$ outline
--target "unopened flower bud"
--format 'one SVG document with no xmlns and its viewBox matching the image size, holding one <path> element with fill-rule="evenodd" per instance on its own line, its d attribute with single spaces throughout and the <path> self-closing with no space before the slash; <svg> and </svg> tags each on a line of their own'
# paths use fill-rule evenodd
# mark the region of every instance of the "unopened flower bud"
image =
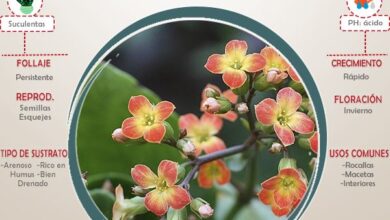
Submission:
<svg viewBox="0 0 390 220">
<path fill-rule="evenodd" d="M 214 212 L 214 211 L 210 206 L 209 204 L 204 204 L 206 205 L 202 205 L 199 209 L 199 213 L 202 218 L 208 218 L 212 216 Z"/>
<path fill-rule="evenodd" d="M 313 157 L 309 163 L 310 168 L 312 168 L 314 170 L 315 167 L 317 162 L 317 158 L 315 157 Z"/>
<path fill-rule="evenodd" d="M 279 70 L 280 69 L 274 68 L 269 69 L 269 70 L 267 74 L 267 82 L 275 84 L 281 83 L 280 82 L 288 77 L 288 74 Z"/>
<path fill-rule="evenodd" d="M 141 196 L 145 195 L 146 192 L 145 191 L 142 187 L 138 186 L 134 186 L 133 188 L 132 186 L 132 191 L 134 195 Z"/>
<path fill-rule="evenodd" d="M 207 86 L 204 90 L 204 93 L 206 97 L 210 98 L 214 98 L 221 95 L 220 94 L 217 90 L 216 90 L 212 88 L 208 87 Z"/>
<path fill-rule="evenodd" d="M 208 203 L 204 200 L 200 198 L 195 198 L 197 199 L 193 199 L 190 205 L 191 208 L 193 212 L 201 218 L 208 218 L 212 216 L 214 212 L 214 211 Z"/>
<path fill-rule="evenodd" d="M 239 114 L 244 114 L 250 111 L 249 110 L 249 109 L 246 103 L 239 103 L 236 105 L 236 109 Z"/>
<path fill-rule="evenodd" d="M 214 98 L 208 98 L 203 102 L 202 106 L 202 110 L 208 113 L 213 114 L 218 112 L 219 111 L 220 111 L 221 106 L 219 102 Z"/>
<path fill-rule="evenodd" d="M 283 146 L 279 143 L 275 142 L 275 144 L 274 142 L 269 150 L 270 153 L 275 153 L 273 154 L 277 153 L 280 153 L 283 148 Z"/>
<path fill-rule="evenodd" d="M 224 114 L 232 110 L 233 106 L 232 108 L 232 103 L 227 98 L 220 96 L 221 97 L 217 97 L 217 100 L 220 106 L 219 111 L 215 113 L 217 114 Z"/>
<path fill-rule="evenodd" d="M 102 188 L 102 189 L 108 192 L 113 192 L 114 190 L 114 188 L 111 181 L 109 180 L 107 180 L 103 183 Z"/>
<path fill-rule="evenodd" d="M 181 149 L 185 155 L 190 156 L 194 156 L 195 154 L 196 149 L 194 145 L 191 140 L 187 138 L 184 138 L 177 141 L 177 147 Z"/>
<path fill-rule="evenodd" d="M 112 134 L 112 139 L 117 142 L 120 143 L 125 143 L 128 139 L 123 133 L 121 128 L 118 128 L 117 130 L 116 128 Z"/>
</svg>

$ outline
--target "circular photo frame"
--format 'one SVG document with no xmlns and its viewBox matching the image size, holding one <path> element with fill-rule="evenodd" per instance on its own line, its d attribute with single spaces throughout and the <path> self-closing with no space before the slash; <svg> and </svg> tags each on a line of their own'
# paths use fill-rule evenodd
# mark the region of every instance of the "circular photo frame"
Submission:
<svg viewBox="0 0 390 220">
<path fill-rule="evenodd" d="M 326 126 L 322 102 L 311 75 L 297 54 L 277 35 L 256 21 L 236 13 L 220 9 L 200 7 L 188 7 L 161 12 L 136 22 L 114 37 L 94 58 L 82 77 L 73 101 L 70 122 L 69 154 L 72 177 L 79 198 L 92 219 L 155 219 L 163 215 L 191 215 L 201 217 L 214 214 L 213 219 L 235 219 L 244 217 L 255 210 L 259 218 L 278 219 L 281 215 L 295 220 L 301 216 L 314 194 L 322 173 L 326 149 Z M 277 195 L 280 187 L 289 188 L 288 196 L 283 198 Z M 126 209 L 136 205 L 137 209 Z"/>
</svg>

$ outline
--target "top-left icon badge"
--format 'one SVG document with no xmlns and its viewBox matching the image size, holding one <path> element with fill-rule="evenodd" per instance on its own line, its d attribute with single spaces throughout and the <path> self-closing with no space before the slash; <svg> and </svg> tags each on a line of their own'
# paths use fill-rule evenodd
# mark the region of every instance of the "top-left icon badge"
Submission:
<svg viewBox="0 0 390 220">
<path fill-rule="evenodd" d="M 8 0 L 8 6 L 12 13 L 16 15 L 34 15 L 38 13 L 41 9 L 43 4 L 43 0 Z"/>
</svg>

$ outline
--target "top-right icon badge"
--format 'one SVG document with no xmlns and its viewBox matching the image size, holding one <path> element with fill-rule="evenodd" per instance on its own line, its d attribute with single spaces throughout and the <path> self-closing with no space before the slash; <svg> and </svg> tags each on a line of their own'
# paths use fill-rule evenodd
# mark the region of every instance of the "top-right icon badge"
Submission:
<svg viewBox="0 0 390 220">
<path fill-rule="evenodd" d="M 372 16 L 378 13 L 380 10 L 382 6 L 383 2 L 383 0 L 347 0 L 347 5 L 349 9 L 353 14 L 354 15 L 358 17 L 365 18 Z"/>
</svg>

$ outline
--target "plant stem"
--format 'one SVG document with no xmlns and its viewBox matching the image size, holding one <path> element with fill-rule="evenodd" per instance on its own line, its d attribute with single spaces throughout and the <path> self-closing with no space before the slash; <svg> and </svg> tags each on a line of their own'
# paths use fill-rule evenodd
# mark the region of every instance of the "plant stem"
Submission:
<svg viewBox="0 0 390 220">
<path fill-rule="evenodd" d="M 252 158 L 251 158 L 249 170 L 249 176 L 246 188 L 246 191 L 244 195 L 244 202 L 246 203 L 250 201 L 252 197 L 253 188 L 254 188 L 257 171 L 257 159 L 258 147 L 254 148 L 254 154 Z"/>
<path fill-rule="evenodd" d="M 246 99 L 246 102 L 248 106 L 249 111 L 246 114 L 247 119 L 249 124 L 250 130 L 252 132 L 256 131 L 255 130 L 255 123 L 251 109 L 252 105 L 251 103 L 254 96 L 256 90 L 253 87 L 253 82 L 254 78 L 253 76 L 249 76 L 249 82 L 250 84 L 249 93 Z"/>
<path fill-rule="evenodd" d="M 187 175 L 180 185 L 187 190 L 189 190 L 189 183 L 193 178 L 198 170 L 200 166 L 201 165 L 196 164 Z"/>
</svg>

